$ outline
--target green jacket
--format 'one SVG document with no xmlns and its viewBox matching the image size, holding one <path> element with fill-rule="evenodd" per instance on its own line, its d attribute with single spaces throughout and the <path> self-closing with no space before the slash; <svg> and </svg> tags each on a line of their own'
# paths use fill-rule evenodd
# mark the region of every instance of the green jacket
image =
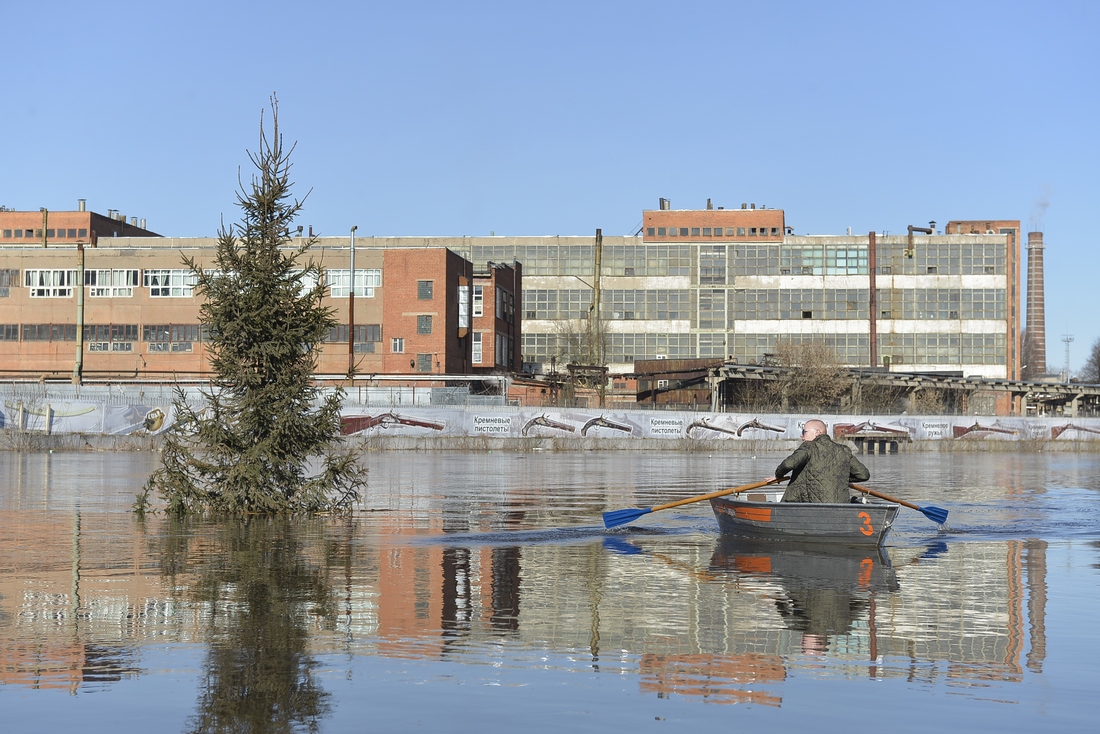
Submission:
<svg viewBox="0 0 1100 734">
<path fill-rule="evenodd" d="M 870 475 L 868 469 L 854 457 L 850 448 L 833 441 L 825 434 L 817 436 L 813 441 L 805 441 L 776 468 L 775 477 L 782 477 L 790 473 L 791 477 L 782 500 L 786 502 L 813 502 L 844 503 L 849 501 L 848 486 L 850 482 L 866 481 Z"/>
</svg>

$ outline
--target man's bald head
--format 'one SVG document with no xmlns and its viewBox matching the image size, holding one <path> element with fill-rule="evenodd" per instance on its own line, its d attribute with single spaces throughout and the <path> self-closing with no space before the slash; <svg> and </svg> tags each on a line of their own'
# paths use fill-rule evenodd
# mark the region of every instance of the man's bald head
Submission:
<svg viewBox="0 0 1100 734">
<path fill-rule="evenodd" d="M 820 435 L 827 435 L 827 427 L 825 423 L 818 419 L 811 419 L 805 423 L 802 433 L 803 440 L 811 441 Z"/>
</svg>

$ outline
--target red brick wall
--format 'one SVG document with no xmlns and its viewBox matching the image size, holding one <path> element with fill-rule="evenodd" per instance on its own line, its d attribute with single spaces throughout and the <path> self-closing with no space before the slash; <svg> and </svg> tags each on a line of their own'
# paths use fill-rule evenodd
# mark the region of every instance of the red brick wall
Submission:
<svg viewBox="0 0 1100 734">
<path fill-rule="evenodd" d="M 755 238 L 767 241 L 781 241 L 784 235 L 785 219 L 783 210 L 769 209 L 738 209 L 734 210 L 714 209 L 710 210 L 649 210 L 643 212 L 643 239 L 647 242 L 724 242 L 732 238 L 746 240 Z M 712 234 L 715 227 L 723 228 L 721 237 Z M 701 233 L 705 227 L 712 230 L 711 236 L 705 236 Z M 668 228 L 676 228 L 676 235 L 670 236 L 667 232 Z M 726 227 L 734 230 L 732 236 L 725 233 Z M 658 230 L 666 227 L 666 234 L 662 237 Z M 739 227 L 746 231 L 743 235 L 736 234 Z M 681 235 L 682 228 L 687 230 L 686 235 Z M 754 227 L 757 234 L 751 234 Z M 693 233 L 695 229 L 699 230 L 698 234 Z M 650 234 L 651 227 L 655 233 Z"/>
</svg>

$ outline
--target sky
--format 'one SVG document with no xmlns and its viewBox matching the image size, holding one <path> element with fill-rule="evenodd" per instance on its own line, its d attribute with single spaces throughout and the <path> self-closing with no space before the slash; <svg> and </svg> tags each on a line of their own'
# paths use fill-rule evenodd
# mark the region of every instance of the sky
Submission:
<svg viewBox="0 0 1100 734">
<path fill-rule="evenodd" d="M 1048 364 L 1053 371 L 1065 365 L 1064 335 L 1071 335 L 1071 369 L 1079 369 L 1100 332 L 1100 321 L 1088 305 L 1100 271 L 1097 225 L 1089 220 L 1100 202 L 1100 2 L 690 2 L 324 2 L 65 2 L 14 0 L 4 6 L 0 55 L 0 204 L 20 210 L 74 210 L 80 198 L 100 214 L 114 208 L 166 236 L 214 236 L 221 221 L 235 222 L 238 174 L 250 175 L 247 152 L 257 148 L 261 116 L 277 94 L 281 131 L 293 150 L 295 193 L 308 197 L 300 222 L 321 235 L 398 236 L 632 234 L 662 196 L 675 208 L 738 207 L 744 202 L 783 210 L 795 234 L 891 233 L 956 219 L 1020 219 L 1024 230 L 1044 231 Z"/>
</svg>

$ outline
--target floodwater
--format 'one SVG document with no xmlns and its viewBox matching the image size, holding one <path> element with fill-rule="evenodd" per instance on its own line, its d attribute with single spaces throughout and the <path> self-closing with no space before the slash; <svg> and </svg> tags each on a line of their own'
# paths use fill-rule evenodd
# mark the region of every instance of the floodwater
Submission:
<svg viewBox="0 0 1100 734">
<path fill-rule="evenodd" d="M 680 731 L 686 725 L 849 732 L 853 730 L 1091 731 L 1096 718 L 1100 641 L 1095 620 L 1100 603 L 1100 454 L 982 453 L 868 456 L 872 489 L 951 512 L 944 528 L 904 508 L 882 551 L 839 552 L 725 543 L 705 502 L 645 515 L 630 525 L 604 530 L 602 511 L 646 507 L 767 477 L 782 456 L 630 453 L 388 453 L 367 455 L 370 487 L 361 512 L 350 518 L 279 521 L 179 522 L 156 516 L 139 523 L 128 508 L 155 461 L 155 454 L 0 454 L 0 710 L 5 731 L 559 731 Z"/>
</svg>

